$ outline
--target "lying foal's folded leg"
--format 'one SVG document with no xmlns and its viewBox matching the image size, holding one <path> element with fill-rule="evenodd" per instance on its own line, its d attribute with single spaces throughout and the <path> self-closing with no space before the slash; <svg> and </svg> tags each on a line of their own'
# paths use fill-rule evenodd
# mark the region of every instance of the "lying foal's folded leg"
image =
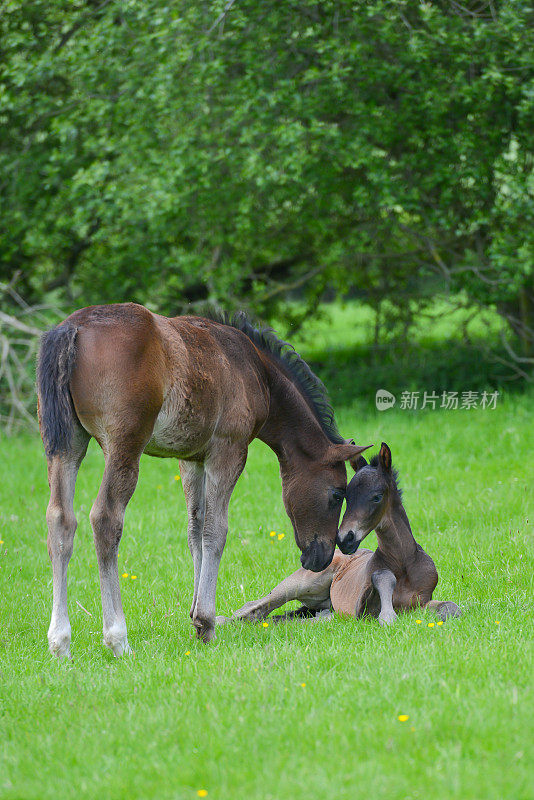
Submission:
<svg viewBox="0 0 534 800">
<path fill-rule="evenodd" d="M 330 587 L 332 580 L 332 571 L 328 568 L 319 573 L 315 573 L 301 568 L 282 581 L 267 595 L 257 600 L 246 603 L 232 615 L 231 621 L 238 619 L 249 621 L 258 621 L 264 619 L 274 610 L 293 600 L 298 600 L 305 604 L 319 609 L 322 603 L 328 600 Z M 226 618 L 218 618 L 218 625 L 230 621 Z"/>
<path fill-rule="evenodd" d="M 393 595 L 396 585 L 396 579 L 394 573 L 388 569 L 382 569 L 374 571 L 371 577 L 372 583 L 380 597 L 381 605 L 381 609 L 379 615 L 379 621 L 381 625 L 392 624 L 397 619 L 397 615 L 394 610 L 392 602 Z"/>
<path fill-rule="evenodd" d="M 446 601 L 430 600 L 425 606 L 425 608 L 436 613 L 439 618 L 443 621 L 450 617 L 455 618 L 461 616 L 461 611 L 458 605 L 451 601 Z"/>
</svg>

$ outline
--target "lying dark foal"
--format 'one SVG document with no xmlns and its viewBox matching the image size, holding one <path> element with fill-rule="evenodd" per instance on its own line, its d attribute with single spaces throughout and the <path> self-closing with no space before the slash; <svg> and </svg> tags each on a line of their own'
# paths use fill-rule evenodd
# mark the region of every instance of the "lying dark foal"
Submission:
<svg viewBox="0 0 534 800">
<path fill-rule="evenodd" d="M 289 601 L 298 600 L 303 604 L 301 608 L 273 618 L 279 620 L 300 617 L 329 617 L 333 611 L 346 616 L 370 615 L 378 618 L 381 624 L 392 624 L 397 618 L 396 611 L 425 607 L 436 613 L 442 619 L 460 616 L 460 609 L 454 602 L 431 600 L 439 575 L 433 561 L 414 539 L 397 484 L 397 473 L 392 469 L 390 448 L 383 442 L 379 454 L 368 464 L 361 455 L 351 464 L 356 473 L 348 485 L 346 495 L 346 509 L 337 538 L 352 555 L 345 555 L 337 550 L 330 565 L 320 573 L 301 568 L 285 579 L 267 595 L 259 600 L 246 603 L 231 619 L 260 620 Z M 377 533 L 378 545 L 376 552 L 366 549 L 358 550 L 358 546 L 373 528 Z M 217 621 L 221 624 L 230 620 L 220 616 Z"/>
</svg>

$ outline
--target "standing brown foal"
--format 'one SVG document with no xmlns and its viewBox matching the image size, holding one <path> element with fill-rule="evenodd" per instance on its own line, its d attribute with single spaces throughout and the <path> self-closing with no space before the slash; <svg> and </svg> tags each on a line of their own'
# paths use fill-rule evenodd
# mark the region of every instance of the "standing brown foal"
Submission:
<svg viewBox="0 0 534 800">
<path fill-rule="evenodd" d="M 275 609 L 292 600 L 299 600 L 304 606 L 275 619 L 315 616 L 321 618 L 330 615 L 330 609 L 344 616 L 361 616 L 365 614 L 378 617 L 381 624 L 392 624 L 397 618 L 396 610 L 406 610 L 423 606 L 435 612 L 442 619 L 460 615 L 460 610 L 454 602 L 432 600 L 432 595 L 438 581 L 438 574 L 433 561 L 414 539 L 397 484 L 396 475 L 391 463 L 391 453 L 387 444 L 382 443 L 380 453 L 368 464 L 362 455 L 350 462 L 356 473 L 348 485 L 346 495 L 347 505 L 337 540 L 350 546 L 353 551 L 351 555 L 336 553 L 330 565 L 318 574 L 301 568 L 285 579 L 263 598 L 246 604 L 231 618 L 253 621 L 265 618 Z M 364 549 L 353 552 L 372 529 L 376 529 L 378 545 L 376 552 Z M 223 624 L 231 620 L 220 616 L 216 622 Z"/>
<path fill-rule="evenodd" d="M 130 651 L 118 580 L 118 550 L 126 507 L 136 487 L 141 453 L 179 459 L 188 512 L 188 541 L 194 564 L 194 588 L 191 617 L 199 637 L 208 642 L 214 635 L 216 587 L 219 565 L 226 539 L 229 499 L 246 460 L 248 445 L 256 436 L 270 446 L 279 458 L 285 507 L 292 523 L 303 566 L 315 572 L 326 568 L 333 556 L 340 511 L 346 488 L 346 461 L 365 449 L 339 436 L 324 388 L 302 359 L 270 330 L 256 330 L 242 315 L 231 322 L 192 317 L 165 318 L 134 303 L 80 309 L 43 337 L 38 364 L 38 405 L 40 426 L 47 457 L 50 499 L 47 511 L 48 547 L 53 569 L 53 609 L 48 635 L 50 651 L 61 657 L 70 655 L 71 630 L 67 609 L 67 568 L 72 553 L 76 522 L 73 509 L 75 481 L 91 436 L 97 440 L 103 451 L 106 464 L 100 489 L 90 514 L 98 560 L 102 597 L 104 642 L 117 657 Z"/>
</svg>

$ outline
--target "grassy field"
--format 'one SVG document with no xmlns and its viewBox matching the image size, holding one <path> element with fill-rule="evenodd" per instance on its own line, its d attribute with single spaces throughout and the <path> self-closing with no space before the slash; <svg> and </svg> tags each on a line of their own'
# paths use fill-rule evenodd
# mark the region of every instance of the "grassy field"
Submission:
<svg viewBox="0 0 534 800">
<path fill-rule="evenodd" d="M 0 797 L 21 800 L 56 798 L 116 798 L 178 800 L 207 795 L 210 800 L 262 800 L 372 797 L 393 800 L 492 800 L 532 798 L 533 733 L 532 680 L 533 573 L 532 516 L 534 397 L 520 394 L 500 396 L 496 409 L 406 411 L 398 408 L 379 414 L 372 405 L 370 372 L 362 376 L 356 360 L 334 381 L 336 357 L 324 323 L 304 346 L 332 384 L 340 430 L 361 444 L 389 442 L 401 477 L 407 511 L 417 540 L 434 557 L 441 577 L 435 597 L 456 600 L 465 611 L 463 618 L 430 628 L 426 613 L 405 614 L 392 629 L 381 629 L 376 621 L 336 620 L 319 624 L 237 625 L 221 629 L 217 641 L 207 647 L 194 640 L 188 614 L 192 587 L 192 566 L 187 547 L 185 506 L 175 463 L 143 457 L 139 485 L 128 509 L 120 556 L 124 603 L 134 657 L 116 661 L 101 643 L 101 613 L 96 562 L 88 516 L 104 466 L 100 450 L 92 444 L 79 474 L 75 506 L 79 524 L 69 575 L 69 607 L 73 632 L 73 662 L 56 664 L 47 653 L 46 637 L 51 601 L 51 571 L 47 557 L 44 512 L 47 501 L 45 464 L 39 440 L 30 436 L 1 441 L 0 530 Z M 231 504 L 230 533 L 219 578 L 218 609 L 223 614 L 264 593 L 298 565 L 298 552 L 283 508 L 276 458 L 262 443 L 254 443 Z M 424 382 L 433 371 L 422 371 L 420 389 L 440 388 Z"/>
</svg>

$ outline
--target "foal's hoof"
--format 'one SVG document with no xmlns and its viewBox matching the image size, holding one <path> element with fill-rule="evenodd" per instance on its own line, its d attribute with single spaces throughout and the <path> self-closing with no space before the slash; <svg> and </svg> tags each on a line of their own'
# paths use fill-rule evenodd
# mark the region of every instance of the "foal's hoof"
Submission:
<svg viewBox="0 0 534 800">
<path fill-rule="evenodd" d="M 125 625 L 116 624 L 104 633 L 103 640 L 103 644 L 111 650 L 116 658 L 126 655 L 131 655 L 132 651 L 128 642 Z"/>
<path fill-rule="evenodd" d="M 255 622 L 263 620 L 268 614 L 268 612 L 263 604 L 259 603 L 256 601 L 249 601 L 242 606 L 239 610 L 234 613 L 233 619 L 249 622 Z"/>
<path fill-rule="evenodd" d="M 215 629 L 213 622 L 200 621 L 199 619 L 193 621 L 197 637 L 205 643 L 208 643 L 216 638 Z"/>
<path fill-rule="evenodd" d="M 49 641 L 49 650 L 51 654 L 55 657 L 60 660 L 66 659 L 71 661 L 70 643 L 61 642 L 55 641 Z"/>
<path fill-rule="evenodd" d="M 448 618 L 456 618 L 460 617 L 462 612 L 457 604 L 451 601 L 443 601 L 439 606 L 436 611 L 439 618 L 444 621 Z"/>
<path fill-rule="evenodd" d="M 121 642 L 115 642 L 111 644 L 107 643 L 104 639 L 104 645 L 108 647 L 112 651 L 115 658 L 120 658 L 124 656 L 128 656 L 133 654 L 133 652 L 128 642 L 129 641 Z"/>
<path fill-rule="evenodd" d="M 49 630 L 48 636 L 49 652 L 58 659 L 71 659 L 70 646 L 71 638 L 70 631 L 66 632 L 50 632 Z"/>
<path fill-rule="evenodd" d="M 379 615 L 379 622 L 381 626 L 387 625 L 391 625 L 395 623 L 397 619 L 397 614 L 393 611 L 389 612 L 381 613 Z"/>
</svg>

